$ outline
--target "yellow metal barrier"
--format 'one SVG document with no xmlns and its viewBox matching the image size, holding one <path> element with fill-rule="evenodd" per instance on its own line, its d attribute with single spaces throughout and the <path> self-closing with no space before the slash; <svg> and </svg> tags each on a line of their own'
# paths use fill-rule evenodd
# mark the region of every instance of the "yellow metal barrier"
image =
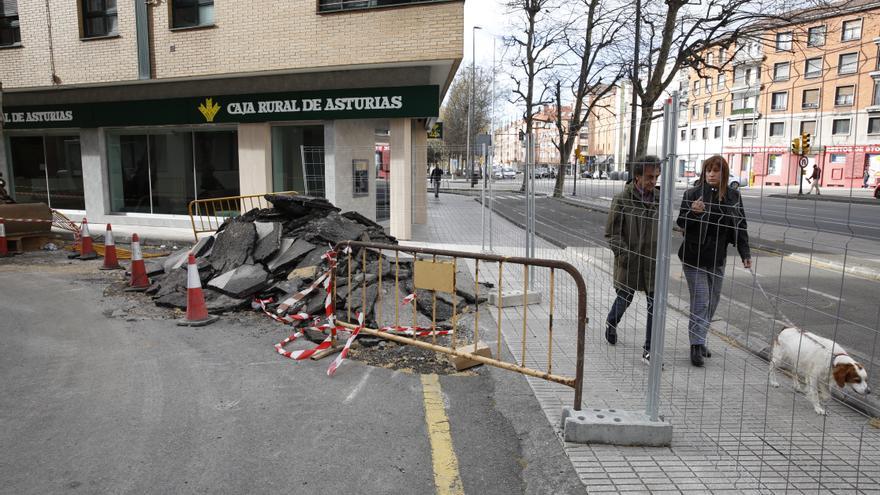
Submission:
<svg viewBox="0 0 880 495">
<path fill-rule="evenodd" d="M 297 195 L 297 191 L 284 191 L 259 194 L 214 198 L 195 200 L 189 203 L 188 210 L 192 225 L 195 238 L 198 242 L 198 234 L 215 231 L 227 218 L 238 216 L 245 212 L 255 208 L 269 208 L 269 203 L 265 198 L 266 194 L 281 195 Z"/>
</svg>

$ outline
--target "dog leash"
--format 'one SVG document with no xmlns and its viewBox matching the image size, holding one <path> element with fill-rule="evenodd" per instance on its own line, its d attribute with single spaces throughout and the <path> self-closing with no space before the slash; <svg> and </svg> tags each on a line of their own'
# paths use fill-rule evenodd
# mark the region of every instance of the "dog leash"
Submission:
<svg viewBox="0 0 880 495">
<path fill-rule="evenodd" d="M 778 314 L 783 322 L 790 327 L 798 327 L 795 323 L 785 315 L 779 307 L 778 303 L 767 293 L 758 279 L 756 271 L 752 268 L 748 269 L 752 277 L 755 284 L 759 289 L 764 297 L 772 306 L 776 314 Z"/>
</svg>

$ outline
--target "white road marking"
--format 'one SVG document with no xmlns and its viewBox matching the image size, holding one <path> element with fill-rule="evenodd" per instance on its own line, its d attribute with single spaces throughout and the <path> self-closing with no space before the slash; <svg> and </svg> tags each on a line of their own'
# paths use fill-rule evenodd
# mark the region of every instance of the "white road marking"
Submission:
<svg viewBox="0 0 880 495">
<path fill-rule="evenodd" d="M 831 299 L 838 302 L 844 301 L 844 299 L 838 297 L 830 294 L 826 293 L 813 289 L 805 287 L 802 287 L 801 289 Z"/>
<path fill-rule="evenodd" d="M 352 391 L 348 395 L 343 401 L 343 404 L 347 404 L 351 402 L 358 394 L 364 386 L 367 380 L 373 369 L 372 367 L 367 367 L 367 371 Z"/>
</svg>

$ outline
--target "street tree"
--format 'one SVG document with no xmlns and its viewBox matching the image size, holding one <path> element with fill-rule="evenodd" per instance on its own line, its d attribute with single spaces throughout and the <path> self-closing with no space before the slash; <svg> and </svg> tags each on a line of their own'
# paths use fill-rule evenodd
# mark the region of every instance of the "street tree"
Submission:
<svg viewBox="0 0 880 495">
<path fill-rule="evenodd" d="M 554 124 L 558 136 L 553 141 L 559 153 L 559 163 L 553 197 L 562 197 L 565 176 L 565 168 L 572 155 L 572 149 L 579 134 L 586 126 L 588 118 L 597 104 L 620 80 L 625 74 L 624 67 L 617 56 L 618 38 L 624 26 L 626 11 L 619 7 L 611 7 L 609 2 L 602 0 L 580 0 L 572 5 L 571 22 L 564 26 L 562 40 L 565 51 L 562 57 L 571 61 L 567 86 L 565 87 L 572 102 L 570 116 L 565 120 L 563 109 L 563 76 L 557 76 L 553 93 L 555 101 Z"/>
<path fill-rule="evenodd" d="M 472 67 L 467 67 L 459 70 L 440 111 L 440 119 L 444 125 L 444 144 L 449 153 L 454 151 L 466 155 L 468 113 L 472 88 L 471 81 Z M 492 96 L 492 81 L 491 74 L 477 66 L 476 71 L 474 99 L 474 107 L 471 142 L 477 134 L 489 132 L 491 116 Z"/>
<path fill-rule="evenodd" d="M 564 32 L 563 23 L 554 15 L 558 8 L 558 0 L 509 0 L 506 4 L 509 15 L 513 17 L 514 34 L 504 37 L 505 57 L 509 66 L 509 75 L 512 85 L 510 102 L 521 106 L 523 110 L 522 117 L 525 124 L 525 135 L 530 137 L 534 128 L 535 117 L 541 110 L 543 106 L 552 102 L 547 83 L 548 78 L 558 61 L 559 55 L 559 45 Z M 523 174 L 522 192 L 526 189 L 527 174 Z"/>
</svg>

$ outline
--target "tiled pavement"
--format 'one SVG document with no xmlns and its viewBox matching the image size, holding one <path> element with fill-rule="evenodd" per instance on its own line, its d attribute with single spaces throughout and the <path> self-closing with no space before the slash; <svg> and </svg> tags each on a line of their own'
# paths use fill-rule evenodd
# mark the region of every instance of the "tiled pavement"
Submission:
<svg viewBox="0 0 880 495">
<path fill-rule="evenodd" d="M 665 360 L 661 397 L 661 414 L 674 425 L 674 439 L 671 448 L 652 448 L 565 444 L 565 449 L 589 493 L 880 493 L 880 432 L 865 416 L 836 401 L 828 404 L 829 416 L 819 418 L 803 395 L 794 393 L 787 379 L 779 390 L 767 387 L 767 365 L 763 360 L 717 336 L 712 341 L 713 356 L 702 370 L 689 365 L 686 315 L 673 309 L 682 307 L 682 301 L 671 301 L 667 314 Z M 538 257 L 566 260 L 580 270 L 587 284 L 588 320 L 585 356 L 584 407 L 615 408 L 634 410 L 644 409 L 647 366 L 641 363 L 642 324 L 645 315 L 644 300 L 636 300 L 620 326 L 621 342 L 612 348 L 603 341 L 601 326 L 612 299 L 607 253 L 558 249 L 538 239 Z M 517 361 L 522 363 L 525 340 L 525 363 L 532 368 L 547 369 L 549 345 L 553 347 L 552 372 L 574 376 L 576 291 L 566 275 L 555 273 L 552 340 L 548 340 L 549 300 L 549 273 L 537 271 L 534 287 L 545 295 L 541 305 L 530 305 L 524 316 L 522 308 L 497 309 L 486 306 L 501 322 L 506 347 Z M 429 222 L 414 229 L 414 244 L 476 252 L 481 248 L 480 206 L 471 198 L 442 194 L 440 199 L 429 198 Z M 573 402 L 572 389 L 541 380 L 528 379 L 549 421 L 558 428 L 561 408 Z M 496 231 L 495 254 L 523 255 L 524 232 L 497 216 L 492 222 Z M 507 288 L 523 288 L 523 270 L 505 265 L 503 285 Z M 480 263 L 480 281 L 498 283 L 498 265 Z M 731 322 L 746 329 L 750 322 Z M 483 329 L 492 336 L 494 329 Z"/>
</svg>

